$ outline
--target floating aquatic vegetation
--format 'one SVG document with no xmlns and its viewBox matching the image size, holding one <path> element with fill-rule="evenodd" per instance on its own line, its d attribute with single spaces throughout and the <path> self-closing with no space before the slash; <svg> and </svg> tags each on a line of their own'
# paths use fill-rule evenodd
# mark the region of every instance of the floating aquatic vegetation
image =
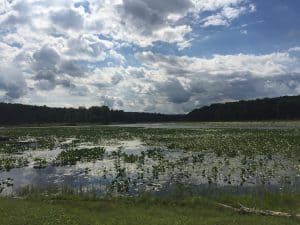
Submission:
<svg viewBox="0 0 300 225">
<path fill-rule="evenodd" d="M 62 151 L 58 156 L 55 161 L 55 164 L 60 165 L 73 165 L 77 163 L 75 162 L 82 161 L 86 161 L 99 160 L 103 159 L 104 153 L 105 153 L 105 149 L 101 147 L 97 147 L 93 148 L 87 148 L 77 149 L 73 148 Z"/>
<path fill-rule="evenodd" d="M 22 157 L 12 156 L 4 155 L 0 155 L 0 171 L 3 170 L 9 171 L 10 170 L 14 168 L 19 168 L 27 166 L 29 162 L 28 163 L 28 159 Z"/>
<path fill-rule="evenodd" d="M 163 153 L 162 155 L 163 149 L 161 148 L 156 147 L 154 148 L 148 149 L 146 152 L 148 158 L 157 159 L 162 159 L 163 157 Z"/>
<path fill-rule="evenodd" d="M 295 186 L 299 172 L 300 129 L 291 129 L 287 132 L 282 130 L 228 129 L 203 129 L 199 130 L 185 129 L 154 129 L 109 127 L 101 126 L 96 127 L 37 128 L 9 129 L 0 129 L 0 136 L 10 136 L 9 140 L 0 141 L 0 176 L 17 178 L 19 182 L 15 185 L 15 189 L 23 184 L 39 185 L 44 182 L 74 186 L 94 186 L 102 190 L 108 187 L 115 192 L 130 193 L 148 189 L 158 191 L 163 189 L 167 190 L 172 183 L 181 182 L 196 186 L 211 184 L 211 186 L 235 186 L 244 187 L 266 185 L 281 187 Z M 17 171 L 9 171 L 11 168 L 27 167 Z M 106 150 L 101 146 L 105 146 Z"/>
<path fill-rule="evenodd" d="M 37 169 L 41 169 L 46 168 L 47 164 L 47 160 L 44 158 L 40 158 L 36 157 L 38 158 L 34 158 L 34 164 L 33 168 Z"/>
<path fill-rule="evenodd" d="M 143 158 L 145 157 L 141 156 L 132 154 L 127 155 L 129 154 L 123 153 L 125 154 L 122 154 L 124 162 L 127 163 L 135 163 L 139 161 L 143 161 Z"/>
</svg>

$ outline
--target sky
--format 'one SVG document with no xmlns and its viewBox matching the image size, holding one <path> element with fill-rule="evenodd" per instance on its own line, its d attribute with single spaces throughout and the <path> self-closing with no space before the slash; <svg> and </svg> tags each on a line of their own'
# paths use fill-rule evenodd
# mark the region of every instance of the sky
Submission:
<svg viewBox="0 0 300 225">
<path fill-rule="evenodd" d="M 106 105 L 111 108 L 129 111 L 171 113 L 185 113 L 197 108 L 217 102 L 222 102 L 300 94 L 300 1 L 296 0 L 64 0 L 0 0 L 0 102 L 6 102 L 65 107 L 85 107 Z"/>
</svg>

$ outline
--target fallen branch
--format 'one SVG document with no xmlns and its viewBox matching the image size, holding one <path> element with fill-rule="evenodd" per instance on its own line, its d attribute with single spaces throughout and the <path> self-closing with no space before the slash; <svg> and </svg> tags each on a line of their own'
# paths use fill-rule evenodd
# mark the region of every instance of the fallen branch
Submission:
<svg viewBox="0 0 300 225">
<path fill-rule="evenodd" d="M 240 207 L 238 208 L 228 205 L 220 203 L 218 203 L 216 204 L 224 208 L 230 209 L 236 212 L 243 214 L 253 214 L 267 216 L 275 216 L 286 217 L 290 218 L 291 217 L 295 217 L 300 218 L 300 214 L 296 214 L 294 215 L 289 213 L 277 211 L 266 210 L 262 210 L 253 208 L 249 208 L 244 206 L 241 204 L 239 204 Z"/>
</svg>

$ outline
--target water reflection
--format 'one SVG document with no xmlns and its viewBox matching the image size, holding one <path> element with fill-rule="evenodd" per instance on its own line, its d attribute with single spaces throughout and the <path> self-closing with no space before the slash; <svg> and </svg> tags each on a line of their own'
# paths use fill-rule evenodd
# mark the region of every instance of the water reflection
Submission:
<svg viewBox="0 0 300 225">
<path fill-rule="evenodd" d="M 149 190 L 161 193 L 166 192 L 171 189 L 173 185 L 180 183 L 192 187 L 193 191 L 198 192 L 216 189 L 224 189 L 240 191 L 252 188 L 264 187 L 271 190 L 276 189 L 288 188 L 299 191 L 300 185 L 299 172 L 291 160 L 279 155 L 273 155 L 271 158 L 263 155 L 257 155 L 252 157 L 239 155 L 232 157 L 218 156 L 214 153 L 195 153 L 176 150 L 167 150 L 163 148 L 146 146 L 140 140 L 124 141 L 117 144 L 104 146 L 106 150 L 103 159 L 89 162 L 83 161 L 78 162 L 74 165 L 58 166 L 53 163 L 63 149 L 57 146 L 51 150 L 37 151 L 27 151 L 21 156 L 28 158 L 29 162 L 28 166 L 0 172 L 0 189 L 2 195 L 7 195 L 16 194 L 22 187 L 29 186 L 41 188 L 45 188 L 55 186 L 68 186 L 73 188 L 90 189 L 94 189 L 101 193 L 111 193 L 134 194 Z M 90 143 L 80 143 L 75 147 L 78 149 L 84 149 L 100 147 Z M 45 159 L 46 163 L 45 167 L 35 167 L 37 158 Z"/>
</svg>

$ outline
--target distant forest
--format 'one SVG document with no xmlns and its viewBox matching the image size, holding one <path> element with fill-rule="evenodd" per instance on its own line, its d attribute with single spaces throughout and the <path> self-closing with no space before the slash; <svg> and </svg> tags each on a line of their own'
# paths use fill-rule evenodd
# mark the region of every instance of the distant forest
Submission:
<svg viewBox="0 0 300 225">
<path fill-rule="evenodd" d="M 214 104 L 197 109 L 185 115 L 170 115 L 154 113 L 126 112 L 119 110 L 112 110 L 105 106 L 98 107 L 94 106 L 87 109 L 82 107 L 78 108 L 52 108 L 44 106 L 35 106 L 19 104 L 0 103 L 0 124 L 5 125 L 30 124 L 41 124 L 52 123 L 65 124 L 88 123 L 99 123 L 103 124 L 114 123 L 130 123 L 153 122 L 165 122 L 188 121 L 231 121 L 286 120 L 300 119 L 300 96 L 285 96 L 285 97 L 258 99 L 254 100 L 234 102 Z"/>
<path fill-rule="evenodd" d="M 224 103 L 218 104 L 214 104 L 197 109 L 194 110 L 187 115 L 188 120 L 195 121 L 247 121 L 270 120 L 289 120 L 300 119 L 300 96 L 283 96 L 285 97 L 269 98 L 259 99 L 253 100 L 234 102 Z"/>
<path fill-rule="evenodd" d="M 129 112 L 125 112 L 121 110 L 112 110 L 105 106 L 98 107 L 94 106 L 87 109 L 82 107 L 78 108 L 52 108 L 44 106 L 33 106 L 29 105 L 17 104 L 0 103 L 0 124 L 6 125 L 21 124 L 31 124 L 54 123 L 64 124 L 87 123 L 99 123 L 103 124 L 114 123 L 131 123 L 152 122 L 156 122 L 179 121 L 185 117 L 181 115 L 170 115 L 151 113 Z"/>
</svg>

